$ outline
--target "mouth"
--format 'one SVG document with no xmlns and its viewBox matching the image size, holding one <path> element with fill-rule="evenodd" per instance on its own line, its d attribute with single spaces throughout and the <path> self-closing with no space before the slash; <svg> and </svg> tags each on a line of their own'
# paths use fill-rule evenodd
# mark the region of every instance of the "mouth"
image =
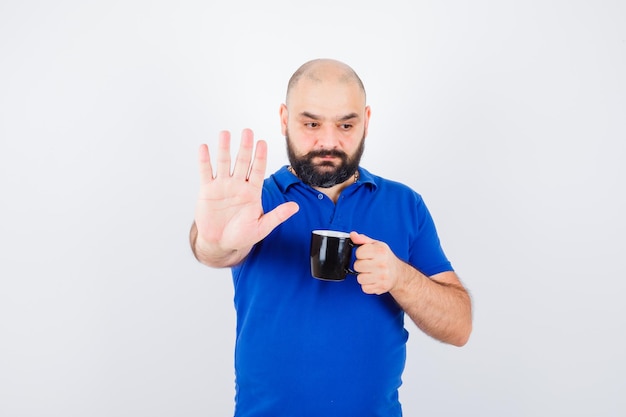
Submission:
<svg viewBox="0 0 626 417">
<path fill-rule="evenodd" d="M 334 151 L 329 151 L 325 152 L 320 152 L 316 154 L 318 155 L 314 155 L 314 158 L 318 158 L 319 160 L 326 161 L 333 161 L 338 159 L 342 159 L 342 155 L 338 153 L 340 152 Z"/>
<path fill-rule="evenodd" d="M 329 155 L 325 156 L 320 156 L 316 157 L 314 163 L 319 167 L 329 167 L 334 168 L 341 159 L 335 156 Z"/>
</svg>

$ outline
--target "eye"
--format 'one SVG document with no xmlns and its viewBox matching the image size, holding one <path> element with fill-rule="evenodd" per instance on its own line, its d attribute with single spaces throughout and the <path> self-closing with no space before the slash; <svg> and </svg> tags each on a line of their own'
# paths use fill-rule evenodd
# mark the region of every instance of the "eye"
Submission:
<svg viewBox="0 0 626 417">
<path fill-rule="evenodd" d="M 341 124 L 340 127 L 341 129 L 346 130 L 350 130 L 353 126 L 352 124 Z"/>
<path fill-rule="evenodd" d="M 307 122 L 309 123 L 305 123 L 305 126 L 309 128 L 315 128 L 319 126 L 319 123 L 315 122 Z"/>
</svg>

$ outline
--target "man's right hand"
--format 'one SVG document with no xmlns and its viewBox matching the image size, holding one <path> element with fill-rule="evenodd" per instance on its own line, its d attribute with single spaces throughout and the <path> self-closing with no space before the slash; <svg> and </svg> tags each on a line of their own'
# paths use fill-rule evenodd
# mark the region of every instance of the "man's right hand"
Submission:
<svg viewBox="0 0 626 417">
<path fill-rule="evenodd" d="M 218 145 L 216 173 L 214 174 L 208 147 L 204 143 L 199 150 L 200 190 L 195 213 L 195 221 L 190 234 L 192 249 L 197 259 L 207 265 L 217 267 L 233 266 L 244 259 L 255 244 L 264 238 L 276 227 L 297 212 L 299 208 L 295 202 L 284 203 L 267 213 L 263 212 L 261 196 L 267 161 L 267 144 L 263 141 L 258 141 L 253 157 L 254 139 L 252 130 L 244 129 L 234 168 L 231 173 L 230 134 L 227 130 L 220 132 Z"/>
</svg>

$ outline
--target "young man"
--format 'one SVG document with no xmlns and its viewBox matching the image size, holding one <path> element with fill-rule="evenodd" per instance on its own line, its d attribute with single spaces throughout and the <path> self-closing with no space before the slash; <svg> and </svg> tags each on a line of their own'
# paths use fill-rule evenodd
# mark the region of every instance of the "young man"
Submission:
<svg viewBox="0 0 626 417">
<path fill-rule="evenodd" d="M 211 267 L 232 267 L 237 317 L 235 359 L 236 381 L 236 416 L 307 417 L 402 416 L 398 393 L 405 362 L 407 332 L 404 327 L 404 313 L 423 331 L 439 341 L 461 346 L 467 342 L 472 326 L 470 298 L 444 254 L 431 217 L 421 197 L 407 186 L 374 175 L 359 165 L 371 115 L 362 81 L 350 67 L 338 61 L 324 59 L 307 62 L 290 78 L 285 104 L 280 107 L 281 128 L 286 138 L 290 165 L 265 178 L 267 146 L 260 140 L 254 148 L 253 132 L 244 129 L 237 158 L 231 168 L 229 132 L 220 133 L 215 170 L 206 145 L 199 147 L 201 187 L 189 242 L 198 260 Z M 339 283 L 312 279 L 309 267 L 310 232 L 315 229 L 349 230 L 351 239 L 357 246 L 353 269 L 359 273 Z"/>
</svg>

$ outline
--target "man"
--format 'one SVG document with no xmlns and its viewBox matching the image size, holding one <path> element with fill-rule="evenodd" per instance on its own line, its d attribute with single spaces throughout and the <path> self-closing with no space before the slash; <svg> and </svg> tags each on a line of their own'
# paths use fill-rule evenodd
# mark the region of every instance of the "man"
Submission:
<svg viewBox="0 0 626 417">
<path fill-rule="evenodd" d="M 254 148 L 253 132 L 244 129 L 235 163 L 231 168 L 229 132 L 220 132 L 215 171 L 206 144 L 199 148 L 201 187 L 189 242 L 198 260 L 210 267 L 232 267 L 237 317 L 235 359 L 236 381 L 236 416 L 301 417 L 402 416 L 398 393 L 405 362 L 407 332 L 404 327 L 404 313 L 424 332 L 440 341 L 462 347 L 471 333 L 471 300 L 443 252 L 431 217 L 420 196 L 406 186 L 376 176 L 359 166 L 371 112 L 361 80 L 348 65 L 334 60 L 321 59 L 305 63 L 290 79 L 285 103 L 280 108 L 281 128 L 286 138 L 289 164 L 265 180 L 267 144 L 260 140 Z M 310 232 L 315 229 L 349 230 L 351 239 L 357 246 L 353 268 L 359 273 L 339 283 L 312 279 L 309 268 Z"/>
</svg>

